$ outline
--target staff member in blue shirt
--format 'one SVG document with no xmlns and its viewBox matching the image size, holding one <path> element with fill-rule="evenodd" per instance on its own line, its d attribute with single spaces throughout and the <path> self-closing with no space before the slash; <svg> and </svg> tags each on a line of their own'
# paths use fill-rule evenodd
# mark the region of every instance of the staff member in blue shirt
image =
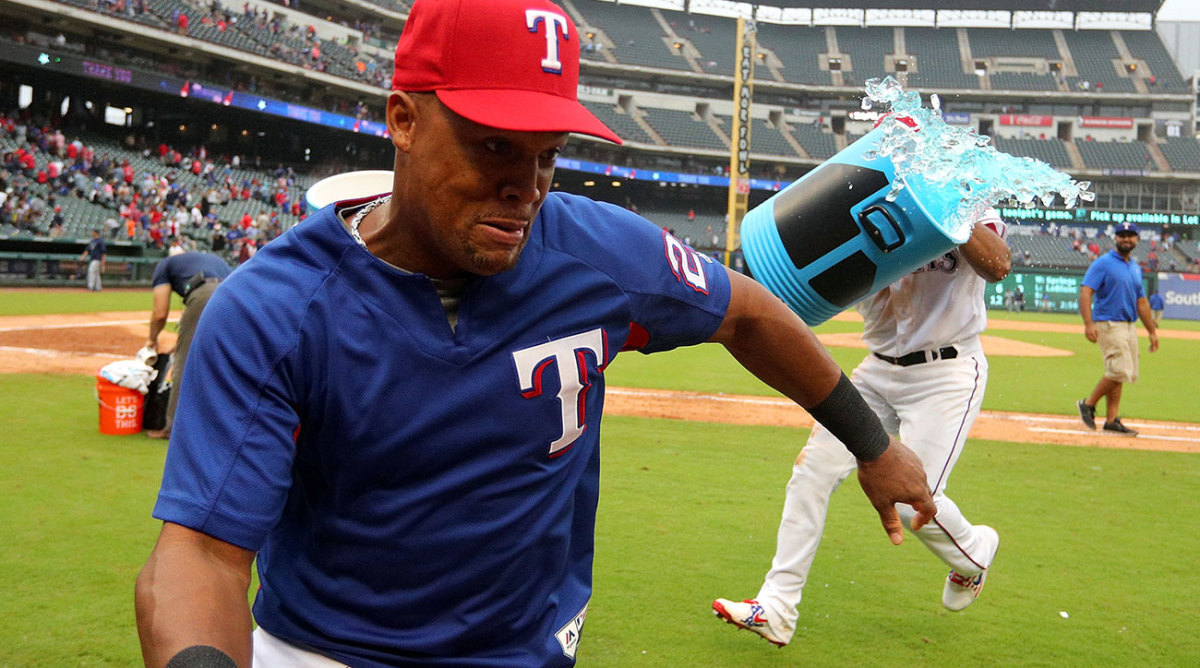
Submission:
<svg viewBox="0 0 1200 668">
<path fill-rule="evenodd" d="M 1165 301 L 1163 296 L 1157 292 L 1153 292 L 1148 299 L 1154 322 L 1156 325 L 1160 323 L 1162 318 L 1165 307 Z"/>
<path fill-rule="evenodd" d="M 1136 382 L 1138 377 L 1138 342 L 1135 320 L 1140 319 L 1148 332 L 1151 352 L 1158 350 L 1157 328 L 1144 291 L 1141 267 L 1130 257 L 1139 240 L 1139 229 L 1134 223 L 1123 222 L 1115 230 L 1115 249 L 1096 259 L 1086 272 L 1081 289 L 1079 303 L 1086 339 L 1099 344 L 1105 363 L 1104 374 L 1089 396 L 1076 402 L 1081 421 L 1089 428 L 1095 430 L 1095 408 L 1101 397 L 1106 398 L 1106 419 L 1103 429 L 1108 432 L 1135 437 L 1138 432 L 1121 424 L 1118 411 L 1123 384 Z"/>
</svg>

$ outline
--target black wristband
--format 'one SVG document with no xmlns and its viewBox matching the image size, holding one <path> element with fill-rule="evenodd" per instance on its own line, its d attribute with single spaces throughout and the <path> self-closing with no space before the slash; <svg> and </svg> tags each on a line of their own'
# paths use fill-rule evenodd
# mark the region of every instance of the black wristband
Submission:
<svg viewBox="0 0 1200 668">
<path fill-rule="evenodd" d="M 196 645 L 184 649 L 179 652 L 166 664 L 166 668 L 237 668 L 236 663 L 229 655 L 214 647 L 205 645 Z"/>
<path fill-rule="evenodd" d="M 808 411 L 816 420 L 840 441 L 860 461 L 874 461 L 889 447 L 890 439 L 878 417 L 873 413 L 859 392 L 843 372 L 835 387 L 825 399 Z"/>
</svg>

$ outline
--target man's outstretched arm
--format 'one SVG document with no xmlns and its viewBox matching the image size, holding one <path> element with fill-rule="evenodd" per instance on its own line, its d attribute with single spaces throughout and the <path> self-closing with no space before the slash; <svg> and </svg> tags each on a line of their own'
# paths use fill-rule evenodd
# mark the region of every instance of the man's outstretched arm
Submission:
<svg viewBox="0 0 1200 668">
<path fill-rule="evenodd" d="M 184 649 L 197 646 L 214 648 L 233 658 L 239 666 L 250 667 L 252 620 L 247 599 L 254 553 L 177 524 L 165 522 L 157 543 L 137 579 L 135 600 L 138 628 L 145 666 L 156 668 L 163 666 Z"/>
<path fill-rule="evenodd" d="M 730 302 L 724 321 L 710 340 L 723 344 L 747 370 L 809 411 L 858 457 L 860 484 L 880 516 L 893 544 L 899 544 L 903 538 L 903 528 L 895 507 L 896 502 L 908 504 L 918 511 L 912 523 L 914 531 L 927 523 L 936 513 L 922 464 L 910 449 L 887 435 L 878 419 L 805 323 L 780 300 L 759 284 L 737 272 L 729 271 L 731 286 Z"/>
</svg>

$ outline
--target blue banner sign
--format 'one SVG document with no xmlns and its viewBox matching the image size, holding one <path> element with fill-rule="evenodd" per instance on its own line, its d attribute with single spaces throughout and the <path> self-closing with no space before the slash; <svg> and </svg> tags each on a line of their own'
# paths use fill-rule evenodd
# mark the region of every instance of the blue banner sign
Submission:
<svg viewBox="0 0 1200 668">
<path fill-rule="evenodd" d="M 559 158 L 556 163 L 557 168 L 618 178 L 669 183 L 676 183 L 700 186 L 729 187 L 729 177 L 704 174 L 679 173 L 636 168 L 564 158 Z M 788 182 L 750 178 L 750 189 L 776 192 L 782 189 Z"/>
<path fill-rule="evenodd" d="M 1158 273 L 1158 292 L 1164 297 L 1165 307 L 1163 313 L 1163 318 L 1189 320 L 1200 320 L 1200 274 Z"/>
</svg>

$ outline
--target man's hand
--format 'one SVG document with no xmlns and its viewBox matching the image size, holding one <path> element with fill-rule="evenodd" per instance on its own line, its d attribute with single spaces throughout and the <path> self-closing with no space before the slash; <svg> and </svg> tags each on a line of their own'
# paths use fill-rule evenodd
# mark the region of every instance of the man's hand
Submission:
<svg viewBox="0 0 1200 668">
<path fill-rule="evenodd" d="M 1098 335 L 1096 327 L 1093 323 L 1086 323 L 1084 327 L 1084 333 L 1087 340 L 1092 343 L 1096 343 L 1098 340 Z"/>
<path fill-rule="evenodd" d="M 1156 332 L 1152 332 L 1148 334 L 1149 338 L 1149 344 L 1150 342 L 1149 351 L 1150 353 L 1156 352 L 1159 347 L 1159 343 L 1158 336 Z"/>
<path fill-rule="evenodd" d="M 900 545 L 903 540 L 903 526 L 894 504 L 902 503 L 912 506 L 916 512 L 912 522 L 912 530 L 918 530 L 931 520 L 937 513 L 921 461 L 913 451 L 893 437 L 888 448 L 877 460 L 869 462 L 858 461 L 858 479 L 864 492 L 879 514 L 883 525 L 894 545 Z"/>
</svg>

